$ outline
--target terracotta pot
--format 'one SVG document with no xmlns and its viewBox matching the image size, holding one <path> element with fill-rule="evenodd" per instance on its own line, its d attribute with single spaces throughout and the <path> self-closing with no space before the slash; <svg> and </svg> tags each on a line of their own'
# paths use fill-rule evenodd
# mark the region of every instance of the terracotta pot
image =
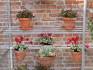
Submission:
<svg viewBox="0 0 93 70">
<path fill-rule="evenodd" d="M 46 67 L 50 66 L 54 61 L 55 60 L 55 56 L 51 57 L 35 57 L 38 63 Z"/>
<path fill-rule="evenodd" d="M 66 0 L 66 4 L 76 4 L 83 3 L 83 0 Z"/>
<path fill-rule="evenodd" d="M 30 18 L 19 18 L 20 25 L 20 29 L 23 30 L 31 30 L 32 28 L 32 22 Z"/>
<path fill-rule="evenodd" d="M 75 62 L 81 62 L 82 56 L 81 52 L 72 52 L 72 60 Z"/>
<path fill-rule="evenodd" d="M 15 56 L 17 61 L 21 61 L 24 60 L 24 59 L 26 55 L 26 51 L 15 51 Z"/>
<path fill-rule="evenodd" d="M 91 19 L 93 17 L 93 13 L 89 13 L 87 14 Z"/>
<path fill-rule="evenodd" d="M 64 29 L 69 30 L 71 30 L 75 28 L 75 23 L 76 19 L 74 18 L 63 18 L 64 24 L 63 25 Z"/>
<path fill-rule="evenodd" d="M 88 6 L 89 8 L 93 8 L 93 2 L 88 2 Z"/>
</svg>

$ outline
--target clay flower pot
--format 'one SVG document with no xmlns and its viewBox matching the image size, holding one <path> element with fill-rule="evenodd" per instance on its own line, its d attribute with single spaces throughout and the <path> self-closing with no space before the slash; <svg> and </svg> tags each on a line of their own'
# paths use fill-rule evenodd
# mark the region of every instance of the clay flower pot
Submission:
<svg viewBox="0 0 93 70">
<path fill-rule="evenodd" d="M 25 58 L 26 54 L 26 51 L 15 51 L 15 56 L 17 61 L 21 61 Z"/>
<path fill-rule="evenodd" d="M 64 29 L 69 30 L 71 30 L 75 28 L 75 23 L 76 19 L 74 18 L 63 18 L 64 24 L 63 25 Z"/>
<path fill-rule="evenodd" d="M 55 60 L 55 56 L 50 56 L 52 57 L 36 57 L 37 62 L 42 65 L 46 67 L 50 66 L 54 61 Z"/>
<path fill-rule="evenodd" d="M 83 3 L 83 0 L 66 0 L 66 4 L 76 4 Z"/>
<path fill-rule="evenodd" d="M 81 52 L 72 52 L 72 60 L 75 62 L 81 62 L 82 56 Z"/>
<path fill-rule="evenodd" d="M 20 25 L 20 29 L 23 30 L 31 30 L 32 28 L 32 21 L 31 20 L 33 19 L 27 18 L 19 18 Z"/>
<path fill-rule="evenodd" d="M 89 8 L 93 8 L 93 2 L 88 2 L 88 6 Z"/>
</svg>

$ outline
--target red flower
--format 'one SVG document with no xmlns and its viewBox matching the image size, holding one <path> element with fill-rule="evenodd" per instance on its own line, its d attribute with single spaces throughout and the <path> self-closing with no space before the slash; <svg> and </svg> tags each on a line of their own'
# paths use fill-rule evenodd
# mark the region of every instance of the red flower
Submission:
<svg viewBox="0 0 93 70">
<path fill-rule="evenodd" d="M 49 33 L 48 32 L 48 36 L 51 36 L 53 34 Z"/>
<path fill-rule="evenodd" d="M 23 37 L 21 36 L 16 36 L 15 39 L 16 43 L 21 43 L 23 41 Z"/>
<path fill-rule="evenodd" d="M 42 37 L 45 35 L 43 33 L 39 35 Z"/>
<path fill-rule="evenodd" d="M 79 41 L 79 37 L 77 36 L 70 38 L 67 39 L 67 44 L 71 44 L 70 43 L 74 45 L 76 45 L 80 42 L 77 41 Z"/>
<path fill-rule="evenodd" d="M 39 37 L 49 37 L 53 34 L 49 33 L 43 33 L 39 35 L 41 36 Z"/>
<path fill-rule="evenodd" d="M 70 44 L 72 40 L 72 38 L 68 38 L 67 40 L 67 44 Z"/>
<path fill-rule="evenodd" d="M 79 38 L 80 37 L 76 36 L 72 38 L 72 40 L 74 44 L 78 44 Z"/>
</svg>

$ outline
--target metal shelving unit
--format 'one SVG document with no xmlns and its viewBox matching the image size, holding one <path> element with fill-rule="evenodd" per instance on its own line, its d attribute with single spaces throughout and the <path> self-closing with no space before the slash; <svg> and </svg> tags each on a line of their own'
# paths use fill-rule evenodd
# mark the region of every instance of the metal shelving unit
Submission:
<svg viewBox="0 0 93 70">
<path fill-rule="evenodd" d="M 12 50 L 13 50 L 13 47 L 12 46 L 14 45 L 11 43 L 12 41 L 11 40 L 12 35 L 19 35 L 19 34 L 25 34 L 26 35 L 26 34 L 39 34 L 45 31 L 37 31 L 37 30 L 33 30 L 33 31 L 27 31 L 27 32 L 23 32 L 19 30 L 12 30 L 13 27 L 11 27 L 11 24 L 12 24 L 12 19 L 11 19 L 11 0 L 7 0 L 7 14 L 8 14 L 8 18 L 9 18 L 9 25 L 8 26 L 9 26 L 9 30 L 6 31 L 5 34 L 9 35 L 10 41 L 9 42 L 10 42 L 10 45 L 9 46 L 10 48 L 9 49 L 11 50 L 9 52 L 10 52 L 10 70 L 14 70 L 14 68 L 13 68 L 13 56 L 12 55 L 13 55 L 13 51 Z M 77 29 L 72 31 L 72 32 L 67 32 L 63 30 L 63 31 L 61 30 L 61 31 L 56 31 L 55 33 L 54 31 L 50 31 L 50 33 L 53 33 L 53 34 L 69 34 L 70 33 L 73 34 L 73 33 L 82 34 L 82 38 L 83 39 L 82 42 L 84 43 L 82 44 L 82 66 L 81 66 L 81 70 L 84 70 L 85 67 L 85 32 L 86 32 L 86 20 L 87 18 L 86 18 L 86 11 L 88 10 L 86 8 L 87 8 L 87 0 L 84 0 L 84 8 L 83 8 L 83 11 L 84 13 L 83 13 L 83 26 L 80 27 L 81 28 L 77 27 Z M 34 47 L 31 48 L 30 49 L 39 49 L 36 47 L 34 48 Z M 68 48 L 68 47 L 57 47 L 57 48 Z M 47 30 L 46 32 L 48 32 Z M 64 0 L 65 1 L 65 0 Z M 64 2 L 65 3 L 65 2 Z M 37 32 L 37 33 L 36 33 Z"/>
</svg>

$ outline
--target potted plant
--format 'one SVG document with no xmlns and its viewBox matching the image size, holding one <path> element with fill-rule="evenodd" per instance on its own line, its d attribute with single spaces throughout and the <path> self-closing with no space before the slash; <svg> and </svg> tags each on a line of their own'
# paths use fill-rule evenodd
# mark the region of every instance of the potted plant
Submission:
<svg viewBox="0 0 93 70">
<path fill-rule="evenodd" d="M 36 42 L 39 42 L 39 44 L 44 45 L 52 45 L 53 43 L 53 41 L 52 34 L 46 34 L 42 33 L 44 34 L 40 34 L 40 38 L 36 40 L 38 41 Z"/>
<path fill-rule="evenodd" d="M 93 41 L 93 21 L 91 17 L 88 21 L 88 28 L 90 32 L 91 38 Z"/>
<path fill-rule="evenodd" d="M 77 62 L 80 62 L 81 60 L 81 47 L 77 44 L 79 44 L 79 37 L 77 36 L 75 36 L 70 38 L 67 40 L 68 45 L 69 43 L 70 45 L 69 46 L 71 50 L 72 55 L 72 59 Z"/>
<path fill-rule="evenodd" d="M 71 30 L 75 28 L 75 23 L 77 15 L 77 12 L 72 10 L 63 10 L 61 11 L 61 15 L 63 18 L 64 24 L 63 25 L 66 30 Z"/>
<path fill-rule="evenodd" d="M 36 57 L 35 57 L 38 63 L 47 68 L 47 67 L 52 66 L 50 65 L 54 62 L 56 55 L 55 48 L 54 50 L 53 46 L 42 46 L 44 47 L 40 48 L 38 53 L 37 53 Z"/>
<path fill-rule="evenodd" d="M 25 58 L 27 49 L 28 47 L 22 44 L 23 39 L 22 36 L 18 36 L 15 38 L 16 44 L 16 46 L 14 48 L 15 56 L 17 61 L 21 61 Z"/>
<path fill-rule="evenodd" d="M 16 16 L 18 19 L 20 23 L 20 29 L 23 30 L 28 30 L 32 29 L 32 19 L 33 15 L 31 11 L 27 10 L 22 10 L 24 11 L 19 11 Z"/>
</svg>

